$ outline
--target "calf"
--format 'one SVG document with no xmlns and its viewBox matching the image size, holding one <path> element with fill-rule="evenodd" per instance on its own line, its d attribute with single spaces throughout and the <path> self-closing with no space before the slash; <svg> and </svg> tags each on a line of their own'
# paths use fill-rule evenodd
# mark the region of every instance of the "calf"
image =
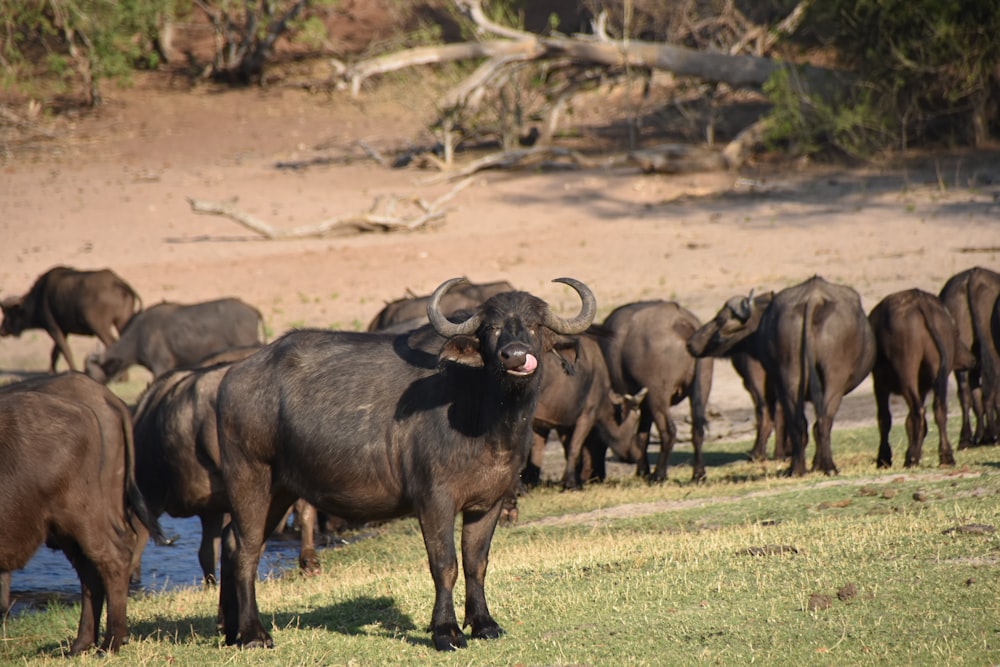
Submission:
<svg viewBox="0 0 1000 667">
<path fill-rule="evenodd" d="M 946 431 L 948 375 L 956 368 L 968 369 L 975 364 L 975 357 L 960 343 L 956 323 L 937 297 L 916 288 L 888 295 L 872 309 L 869 319 L 876 338 L 877 353 L 872 373 L 880 434 L 877 467 L 892 467 L 892 453 L 889 440 L 892 417 L 889 407 L 890 394 L 902 395 L 908 407 L 906 429 L 909 442 L 905 460 L 905 467 L 920 465 L 923 441 L 927 432 L 924 404 L 928 392 L 934 390 L 933 410 L 939 436 L 939 465 L 952 466 L 955 462 Z"/>
<path fill-rule="evenodd" d="M 403 335 L 307 330 L 290 332 L 248 359 L 234 364 L 219 385 L 217 411 L 222 472 L 233 506 L 233 521 L 224 533 L 220 593 L 226 642 L 269 647 L 273 641 L 261 623 L 255 595 L 256 569 L 262 543 L 297 497 L 303 497 L 321 510 L 349 520 L 381 520 L 415 513 L 422 531 L 436 593 L 430 627 L 434 646 L 441 651 L 465 646 L 466 640 L 457 622 L 452 593 L 458 572 L 453 526 L 458 512 L 463 516 L 462 549 L 465 578 L 465 622 L 474 638 L 497 638 L 503 633 L 487 607 L 484 584 L 491 541 L 502 508 L 524 464 L 531 445 L 531 425 L 542 382 L 541 358 L 550 352 L 552 334 L 578 334 L 591 325 L 597 305 L 591 291 L 577 280 L 561 278 L 579 293 L 584 306 L 576 317 L 566 320 L 552 313 L 545 302 L 525 292 L 505 292 L 489 298 L 468 317 L 454 323 L 440 312 L 440 298 L 462 278 L 446 281 L 433 293 L 427 308 L 430 325 Z"/>
<path fill-rule="evenodd" d="M 215 585 L 219 540 L 231 506 L 221 473 L 215 409 L 217 391 L 220 382 L 232 363 L 250 356 L 257 348 L 240 348 L 225 355 L 228 361 L 195 369 L 174 369 L 154 379 L 140 398 L 135 410 L 134 425 L 136 448 L 136 479 L 154 517 L 166 512 L 174 517 L 198 516 L 203 531 L 198 556 L 206 585 Z M 315 572 L 319 569 L 313 538 L 314 521 L 303 521 L 300 564 L 305 572 Z"/>
<path fill-rule="evenodd" d="M 81 653 L 97 643 L 102 608 L 107 597 L 107 625 L 101 651 L 117 652 L 127 635 L 126 604 L 132 559 L 140 551 L 146 534 L 152 534 L 160 544 L 166 543 L 155 517 L 150 514 L 134 481 L 130 419 L 126 407 L 103 387 L 78 374 L 53 377 L 53 383 L 31 380 L 0 390 L 0 494 L 0 572 L 23 568 L 42 541 L 64 551 L 80 577 L 82 594 L 81 615 L 77 636 L 70 646 L 71 655 Z"/>
<path fill-rule="evenodd" d="M 690 403 L 694 454 L 692 480 L 699 481 L 705 477 L 702 449 L 706 424 L 706 408 L 712 380 L 713 362 L 711 358 L 697 359 L 686 350 L 686 341 L 700 325 L 696 316 L 676 303 L 668 301 L 648 301 L 623 305 L 613 311 L 601 326 L 612 335 L 599 339 L 615 392 L 634 394 L 644 387 L 649 390 L 640 410 L 640 419 L 636 438 L 638 457 L 637 473 L 654 481 L 666 480 L 668 460 L 676 439 L 676 427 L 670 413 L 670 407 L 687 398 Z M 650 477 L 647 453 L 651 427 L 654 421 L 662 441 L 655 471 Z"/>
<path fill-rule="evenodd" d="M 86 374 L 106 384 L 135 363 L 149 369 L 155 377 L 175 368 L 195 366 L 211 355 L 233 348 L 262 344 L 263 320 L 258 310 L 236 298 L 226 298 L 212 301 L 188 305 L 172 303 L 159 303 L 137 314 L 121 333 L 121 338 L 106 349 L 103 354 L 89 356 L 86 363 Z"/>
<path fill-rule="evenodd" d="M 990 319 L 1000 295 L 1000 274 L 982 267 L 973 267 L 951 277 L 942 288 L 939 297 L 956 322 L 960 344 L 974 355 L 976 362 L 971 368 L 955 368 L 955 376 L 962 417 L 962 422 L 958 449 L 1000 441 L 1000 355 L 995 335 L 991 330 Z M 970 407 L 977 424 L 973 432 L 970 417 Z"/>
<path fill-rule="evenodd" d="M 612 389 L 606 363 L 596 340 L 587 334 L 563 338 L 542 362 L 547 368 L 543 376 L 539 403 L 533 421 L 535 435 L 529 462 L 522 473 L 522 480 L 529 486 L 538 483 L 547 436 L 552 429 L 557 432 L 565 447 L 566 463 L 563 478 L 563 488 L 575 489 L 594 478 L 604 479 L 604 457 L 609 447 L 621 458 L 634 461 L 638 456 L 633 450 L 640 405 L 647 392 L 643 387 L 636 396 L 619 394 Z"/>
<path fill-rule="evenodd" d="M 813 467 L 829 474 L 837 473 L 829 443 L 834 418 L 844 395 L 855 388 L 871 370 L 875 357 L 874 334 L 861 304 L 860 296 L 850 287 L 829 283 L 817 275 L 799 284 L 778 292 L 762 313 L 757 301 L 747 299 L 732 318 L 715 327 L 704 327 L 688 341 L 688 349 L 704 354 L 717 354 L 744 340 L 748 352 L 762 364 L 766 374 L 768 394 L 783 418 L 785 434 L 778 442 L 788 439 L 792 459 L 789 474 L 802 476 L 805 472 L 805 451 L 808 440 L 808 425 L 805 413 L 805 402 L 812 402 L 816 416 L 813 432 L 816 445 Z"/>
<path fill-rule="evenodd" d="M 421 296 L 411 294 L 403 298 L 393 301 L 385 305 L 369 324 L 367 330 L 371 332 L 392 330 L 399 333 L 419 327 L 427 322 L 427 306 L 431 295 Z M 489 283 L 466 283 L 453 286 L 441 299 L 440 308 L 445 315 L 464 309 L 473 309 L 492 296 L 503 292 L 514 291 L 514 287 L 507 281 L 497 281 Z"/>
<path fill-rule="evenodd" d="M 116 331 L 120 332 L 141 305 L 141 301 L 130 285 L 110 270 L 80 271 L 59 265 L 49 270 L 38 278 L 26 295 L 2 300 L 3 321 L 0 325 L 0 336 L 20 336 L 23 331 L 30 329 L 45 329 L 54 342 L 50 359 L 50 372 L 55 373 L 57 361 L 60 354 L 64 357 L 71 370 L 77 370 L 66 336 L 70 334 L 97 336 L 106 348 L 116 340 Z"/>
</svg>

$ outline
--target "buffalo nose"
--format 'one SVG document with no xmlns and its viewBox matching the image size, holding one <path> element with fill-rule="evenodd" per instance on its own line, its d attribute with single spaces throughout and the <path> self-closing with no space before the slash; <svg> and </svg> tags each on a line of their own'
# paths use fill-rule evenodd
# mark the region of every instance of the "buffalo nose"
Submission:
<svg viewBox="0 0 1000 667">
<path fill-rule="evenodd" d="M 500 354 L 502 363 L 505 369 L 509 371 L 515 371 L 524 370 L 527 366 L 531 366 L 530 370 L 534 370 L 534 364 L 530 363 L 534 360 L 534 356 L 530 354 L 530 347 L 521 343 L 515 343 L 506 346 L 502 349 Z"/>
</svg>

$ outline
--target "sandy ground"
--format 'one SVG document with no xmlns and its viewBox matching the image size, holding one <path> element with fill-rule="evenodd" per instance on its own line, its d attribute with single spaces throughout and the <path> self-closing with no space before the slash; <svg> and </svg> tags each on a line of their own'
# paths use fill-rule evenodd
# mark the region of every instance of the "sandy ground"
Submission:
<svg viewBox="0 0 1000 667">
<path fill-rule="evenodd" d="M 25 292 L 39 274 L 57 263 L 83 269 L 109 267 L 130 282 L 148 305 L 164 300 L 194 302 L 233 294 L 261 308 L 272 336 L 296 326 L 363 328 L 386 301 L 401 297 L 406 289 L 425 294 L 447 278 L 463 275 L 477 281 L 504 279 L 545 299 L 566 315 L 575 313 L 578 302 L 572 291 L 549 281 L 563 275 L 584 280 L 597 294 L 601 317 L 627 301 L 657 298 L 676 300 L 705 320 L 731 295 L 782 288 L 816 274 L 857 288 L 867 310 L 889 293 L 915 286 L 936 293 L 948 277 L 975 264 L 1000 269 L 1000 162 L 995 155 L 930 157 L 906 167 L 858 170 L 799 165 L 781 170 L 750 167 L 738 174 L 645 175 L 633 168 L 556 171 L 482 172 L 452 200 L 443 225 L 430 231 L 270 241 L 226 218 L 193 213 L 186 199 L 236 200 L 235 206 L 281 229 L 313 225 L 332 217 L 367 210 L 379 199 L 416 196 L 429 201 L 452 190 L 454 182 L 425 183 L 435 172 L 380 167 L 358 147 L 361 140 L 383 152 L 429 139 L 424 128 L 432 112 L 406 97 L 384 92 L 357 99 L 284 90 L 180 93 L 140 82 L 133 90 L 109 90 L 107 106 L 96 116 L 62 119 L 51 128 L 59 137 L 6 146 L 0 164 L 0 298 Z M 714 436 L 750 430 L 749 400 L 728 363 L 718 363 L 712 397 Z M 40 331 L 0 340 L 0 373 L 45 370 L 51 341 Z M 837 424 L 874 420 L 870 385 L 866 382 L 847 400 Z M 77 337 L 71 340 L 79 360 L 97 347 L 96 339 Z M 299 169 L 277 169 L 276 163 L 316 160 L 329 162 Z"/>
</svg>

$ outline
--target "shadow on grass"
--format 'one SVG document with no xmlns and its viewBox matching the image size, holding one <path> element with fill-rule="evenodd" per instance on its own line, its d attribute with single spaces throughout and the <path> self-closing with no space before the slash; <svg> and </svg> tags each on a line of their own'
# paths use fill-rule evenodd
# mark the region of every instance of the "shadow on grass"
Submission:
<svg viewBox="0 0 1000 667">
<path fill-rule="evenodd" d="M 419 630 L 410 617 L 398 609 L 393 598 L 381 597 L 362 597 L 344 601 L 331 606 L 318 608 L 301 613 L 283 612 L 271 613 L 264 609 L 261 613 L 261 619 L 264 625 L 282 629 L 289 628 L 311 628 L 322 629 L 347 635 L 360 635 L 394 637 L 406 634 L 409 643 L 432 646 L 431 637 L 419 638 L 411 634 Z M 218 635 L 215 617 L 199 616 L 168 617 L 158 616 L 150 620 L 129 624 L 133 635 L 155 638 L 159 641 L 179 643 L 186 637 L 214 638 Z"/>
</svg>

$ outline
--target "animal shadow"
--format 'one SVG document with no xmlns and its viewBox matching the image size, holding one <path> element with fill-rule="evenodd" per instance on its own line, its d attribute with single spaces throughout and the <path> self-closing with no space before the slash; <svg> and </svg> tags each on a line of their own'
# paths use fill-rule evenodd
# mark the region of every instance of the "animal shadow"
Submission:
<svg viewBox="0 0 1000 667">
<path fill-rule="evenodd" d="M 375 597 L 362 596 L 302 613 L 267 613 L 266 609 L 262 610 L 262 619 L 271 619 L 274 629 L 297 628 L 317 628 L 348 635 L 365 635 L 389 637 L 398 637 L 419 630 L 411 618 L 400 610 L 393 599 L 385 596 Z M 181 643 L 192 634 L 201 637 L 213 637 L 217 635 L 216 618 L 212 616 L 166 617 L 158 616 L 146 621 L 130 623 L 130 630 L 133 637 L 148 636 L 167 643 Z M 407 636 L 409 643 L 432 645 L 430 637 Z"/>
</svg>

